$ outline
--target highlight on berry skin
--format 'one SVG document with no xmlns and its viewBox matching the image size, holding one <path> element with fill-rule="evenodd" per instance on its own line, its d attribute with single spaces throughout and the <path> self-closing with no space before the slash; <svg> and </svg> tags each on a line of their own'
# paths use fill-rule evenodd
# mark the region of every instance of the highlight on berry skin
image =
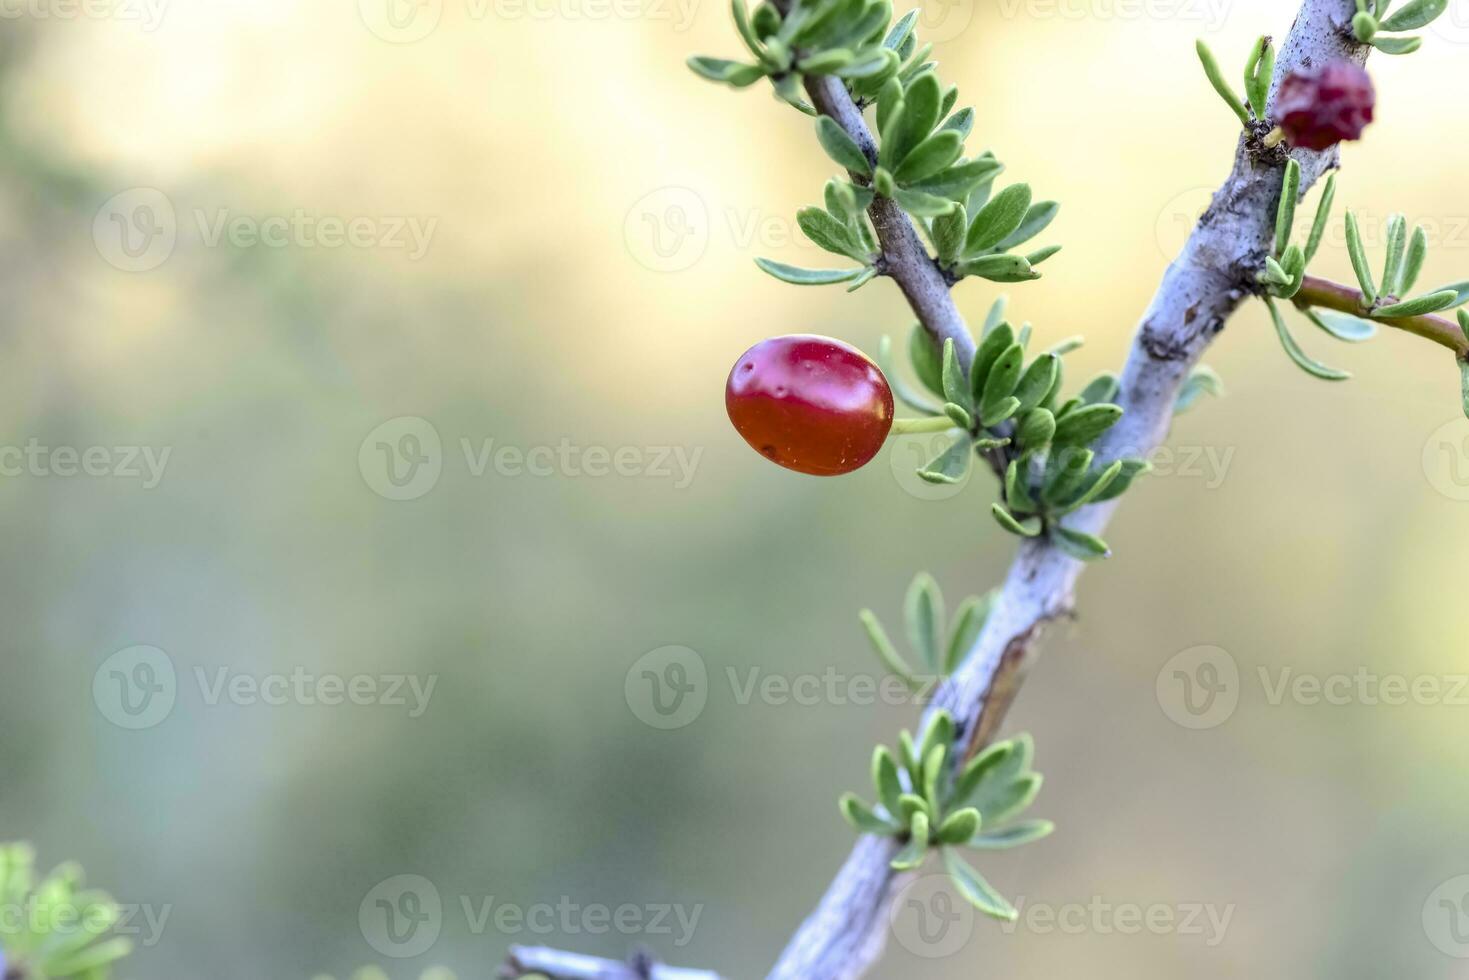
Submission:
<svg viewBox="0 0 1469 980">
<path fill-rule="evenodd" d="M 801 334 L 769 338 L 753 346 L 740 357 L 730 373 L 726 388 L 726 408 L 733 426 L 752 448 L 784 468 L 809 475 L 834 476 L 853 472 L 873 460 L 885 442 L 894 422 L 894 398 L 887 380 L 876 364 L 857 348 L 831 337 Z"/>
</svg>

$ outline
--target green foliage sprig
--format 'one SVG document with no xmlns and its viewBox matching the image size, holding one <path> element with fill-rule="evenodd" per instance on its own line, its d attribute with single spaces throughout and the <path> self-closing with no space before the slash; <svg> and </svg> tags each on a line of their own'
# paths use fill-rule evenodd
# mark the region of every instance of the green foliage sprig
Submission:
<svg viewBox="0 0 1469 980">
<path fill-rule="evenodd" d="M 1206 76 L 1214 90 L 1231 110 L 1246 131 L 1253 131 L 1257 124 L 1266 122 L 1269 89 L 1274 73 L 1276 54 L 1271 38 L 1263 35 L 1251 49 L 1251 54 L 1244 71 L 1245 98 L 1241 99 L 1227 80 L 1213 52 L 1201 38 L 1196 43 L 1196 51 Z"/>
<path fill-rule="evenodd" d="M 1032 770 L 1033 742 L 1027 734 L 992 745 L 961 767 L 957 765 L 954 720 L 947 712 L 937 711 L 919 738 L 901 731 L 897 753 L 880 744 L 872 756 L 872 781 L 878 802 L 871 806 L 851 792 L 842 796 L 839 808 L 849 823 L 860 832 L 894 837 L 904 844 L 891 863 L 896 870 L 916 870 L 936 848 L 961 894 L 979 910 L 996 918 L 1013 921 L 1018 912 L 959 854 L 959 847 L 988 850 L 1012 848 L 1041 839 L 1053 832 L 1054 824 L 1044 820 L 1016 820 L 1038 796 L 1043 776 Z"/>
<path fill-rule="evenodd" d="M 1150 466 L 1142 459 L 1123 459 L 1104 464 L 1097 460 L 1094 444 L 1124 413 L 1114 400 L 1118 392 L 1118 379 L 1108 372 L 1098 376 L 1073 397 L 1063 398 L 1063 357 L 1081 343 L 1070 339 L 1027 361 L 1026 349 L 1033 331 L 1027 323 L 1017 331 L 1004 319 L 1005 301 L 1003 297 L 992 306 L 967 376 L 960 366 L 951 340 L 939 352 L 923 330 L 915 326 L 908 343 L 909 361 L 923 391 L 904 382 L 892 363 L 892 340 L 884 338 L 878 359 L 899 397 L 922 413 L 951 420 L 955 438 L 917 472 L 926 482 L 954 484 L 964 481 L 976 456 L 987 460 L 1001 480 L 1001 500 L 992 506 L 992 514 L 1003 528 L 1022 537 L 1048 535 L 1058 547 L 1085 561 L 1111 554 L 1103 540 L 1063 526 L 1060 519 L 1088 504 L 1110 500 L 1124 493 Z"/>
<path fill-rule="evenodd" d="M 82 868 L 73 862 L 64 863 L 43 878 L 36 877 L 34 850 L 25 843 L 0 844 L 0 907 L 11 911 L 0 919 L 0 976 L 13 980 L 107 980 L 114 963 L 132 951 L 130 939 L 107 934 L 118 922 L 120 911 L 113 899 L 103 891 L 85 888 Z"/>
<path fill-rule="evenodd" d="M 1273 248 L 1257 278 L 1277 334 L 1291 361 L 1316 378 L 1338 382 L 1351 377 L 1349 372 L 1327 366 L 1306 354 L 1289 329 L 1278 300 L 1290 301 L 1311 324 L 1338 340 L 1355 343 L 1372 339 L 1380 324 L 1423 317 L 1469 304 L 1469 280 L 1408 297 L 1418 282 L 1428 254 L 1428 235 L 1420 225 L 1409 232 L 1405 216 L 1394 213 L 1387 222 L 1387 250 L 1380 281 L 1375 277 L 1356 215 L 1348 210 L 1345 220 L 1346 243 L 1360 290 L 1350 312 L 1320 305 L 1320 288 L 1307 288 L 1307 269 L 1318 250 L 1329 222 L 1336 191 L 1335 173 L 1328 178 L 1305 246 L 1291 243 L 1300 192 L 1301 169 L 1293 158 L 1285 165 Z M 1469 313 L 1459 310 L 1460 327 L 1469 319 Z M 1465 358 L 1462 351 L 1458 359 L 1462 374 Z"/>
<path fill-rule="evenodd" d="M 889 28 L 892 10 L 889 0 L 798 0 L 784 17 L 774 5 L 766 2 L 749 18 L 742 0 L 732 0 L 736 27 L 757 60 L 754 65 L 704 57 L 691 58 L 688 64 L 701 76 L 741 87 L 768 76 L 782 99 L 811 114 L 815 110 L 800 96 L 802 78 L 830 74 L 841 79 L 858 108 L 875 107 L 876 152 L 862 148 L 836 120 L 820 115 L 814 123 L 819 144 L 847 175 L 827 182 L 822 206 L 805 208 L 796 216 L 803 234 L 821 249 L 859 263 L 854 269 L 808 270 L 762 258 L 758 267 L 780 280 L 797 285 L 847 284 L 853 291 L 886 270 L 866 213 L 877 195 L 893 201 L 919 225 L 934 248 L 933 258 L 951 285 L 970 276 L 1003 283 L 1039 279 L 1036 267 L 1059 251 L 1059 245 L 1015 252 L 1046 229 L 1060 208 L 1056 201 L 1034 201 L 1030 186 L 1018 183 L 992 195 L 994 180 L 1005 168 L 989 150 L 965 159 L 965 144 L 974 122 L 973 108 L 956 109 L 959 89 L 939 83 L 929 44 L 920 44 L 914 29 L 918 12 L 914 9 Z"/>
<path fill-rule="evenodd" d="M 944 598 L 936 581 L 927 573 L 918 573 L 905 594 L 904 611 L 905 632 L 918 667 L 914 666 L 898 652 L 878 618 L 870 609 L 861 610 L 860 619 L 876 654 L 886 669 L 901 679 L 916 693 L 932 688 L 934 682 L 953 672 L 972 648 L 987 620 L 998 592 L 993 590 L 982 596 L 969 596 L 956 609 L 952 622 L 947 622 Z"/>
<path fill-rule="evenodd" d="M 1430 24 L 1446 11 L 1449 0 L 1413 0 L 1389 15 L 1392 0 L 1356 0 L 1357 12 L 1352 19 L 1352 31 L 1359 42 L 1371 45 L 1384 54 L 1399 55 L 1412 53 L 1422 47 L 1422 36 L 1390 36 L 1382 32 L 1400 33 L 1419 29 Z"/>
</svg>

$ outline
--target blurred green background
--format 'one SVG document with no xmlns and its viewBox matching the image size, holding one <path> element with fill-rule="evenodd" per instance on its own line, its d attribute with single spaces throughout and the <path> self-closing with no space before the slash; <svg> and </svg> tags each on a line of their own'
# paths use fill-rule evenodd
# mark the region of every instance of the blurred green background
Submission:
<svg viewBox="0 0 1469 980">
<path fill-rule="evenodd" d="M 834 800 L 865 785 L 870 747 L 916 717 L 914 705 L 854 705 L 853 686 L 878 675 L 855 616 L 871 605 L 896 629 L 902 592 L 915 570 L 932 570 L 955 603 L 1001 577 L 1013 545 L 988 516 L 990 481 L 940 495 L 913 479 L 911 442 L 848 479 L 812 480 L 766 465 L 726 424 L 721 385 L 739 352 L 772 333 L 827 332 L 870 349 L 911 322 L 895 288 L 799 291 L 759 274 L 754 256 L 823 265 L 793 225 L 830 170 L 805 120 L 757 90 L 737 95 L 694 79 L 682 59 L 736 50 L 724 5 L 700 0 L 470 0 L 104 4 L 86 15 L 38 1 L 6 14 L 0 82 L 0 279 L 5 299 L 1 445 L 47 447 L 0 478 L 0 607 L 8 668 L 0 685 L 0 837 L 33 839 L 45 863 L 75 856 L 122 901 L 168 919 L 122 967 L 122 978 L 303 977 L 377 961 L 404 978 L 433 963 L 488 977 L 510 943 L 546 943 L 617 957 L 638 943 L 733 978 L 761 976 L 851 845 Z M 975 923 L 953 955 L 894 940 L 880 976 L 1464 977 L 1469 815 L 1462 569 L 1469 553 L 1469 434 L 1446 353 L 1397 335 L 1354 349 L 1302 332 L 1313 353 L 1358 375 L 1338 387 L 1312 381 L 1287 362 L 1258 303 L 1236 317 L 1209 356 L 1230 389 L 1176 424 L 1173 462 L 1130 494 L 1110 537 L 1118 555 L 1083 579 L 1078 623 L 1054 631 L 1007 727 L 1035 733 L 1054 838 L 982 864 L 1002 892 L 1080 927 Z M 942 75 L 979 106 L 975 138 L 1063 210 L 1049 237 L 1067 248 L 1011 300 L 1043 343 L 1085 332 L 1072 376 L 1118 365 L 1153 287 L 1230 162 L 1235 125 L 1199 74 L 1191 41 L 1203 35 L 1232 66 L 1261 31 L 1284 36 L 1291 6 L 1264 0 L 934 2 L 919 31 L 937 40 Z M 1462 99 L 1469 7 L 1459 2 L 1413 58 L 1373 58 L 1380 120 L 1346 155 L 1340 193 L 1379 248 L 1384 218 L 1399 209 L 1431 230 L 1426 284 L 1469 278 L 1469 111 Z M 1197 730 L 1172 721 L 1170 661 L 1200 645 L 1218 646 L 1238 669 L 1234 711 Z M 645 724 L 639 659 L 670 644 L 690 648 L 706 669 L 703 710 L 671 731 Z M 242 685 L 295 676 L 434 683 L 426 705 L 252 698 Z M 1403 705 L 1271 696 L 1281 677 L 1358 675 L 1438 679 L 1444 693 Z M 400 875 L 426 879 L 441 902 L 437 938 L 420 951 L 365 925 Z M 175 691 L 145 718 L 120 711 L 121 682 L 161 663 L 166 653 Z M 796 684 L 835 672 L 836 696 L 744 695 L 750 678 Z M 597 930 L 588 909 L 628 905 L 644 925 Z M 1168 928 L 1119 929 L 1117 910 L 1169 911 Z M 957 298 L 974 323 L 997 291 L 971 280 Z M 126 465 L 132 448 L 167 462 L 156 481 Z M 1195 907 L 1229 915 L 1227 931 L 1180 922 Z M 1339 233 L 1319 268 L 1350 276 Z M 63 473 L 94 446 L 95 472 Z M 482 921 L 486 906 L 530 914 Z"/>
</svg>

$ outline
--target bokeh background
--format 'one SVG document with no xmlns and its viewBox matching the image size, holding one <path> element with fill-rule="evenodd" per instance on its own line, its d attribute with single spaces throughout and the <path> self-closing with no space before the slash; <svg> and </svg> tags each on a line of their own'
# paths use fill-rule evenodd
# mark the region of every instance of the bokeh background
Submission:
<svg viewBox="0 0 1469 980">
<path fill-rule="evenodd" d="M 927 568 L 956 602 L 1000 579 L 1013 545 L 988 517 L 989 478 L 947 495 L 914 480 L 911 440 L 848 479 L 806 479 L 763 463 L 727 426 L 720 389 L 738 353 L 772 333 L 822 331 L 870 349 L 911 322 L 895 289 L 799 290 L 761 275 L 753 257 L 825 265 L 792 221 L 831 172 L 804 119 L 757 90 L 736 94 L 693 78 L 682 59 L 737 50 L 725 5 L 707 0 L 441 0 L 390 8 L 381 0 L 120 0 L 85 9 L 38 0 L 6 9 L 0 52 L 0 277 L 5 305 L 0 409 L 9 469 L 1 480 L 0 837 L 34 840 L 46 864 L 72 856 L 139 913 L 123 978 L 306 977 L 374 962 L 405 978 L 434 963 L 486 978 L 512 943 L 547 943 L 615 957 L 644 942 L 673 962 L 761 976 L 851 845 L 834 800 L 865 785 L 870 747 L 916 717 L 913 704 L 855 704 L 878 672 L 855 619 L 869 605 L 896 631 L 904 586 Z M 1054 838 L 982 864 L 999 889 L 1034 910 L 1012 929 L 975 921 L 944 956 L 898 927 L 880 976 L 1461 977 L 1469 974 L 1469 816 L 1464 564 L 1469 558 L 1469 433 L 1446 352 L 1397 335 L 1352 348 L 1300 329 L 1304 345 L 1357 378 L 1333 387 L 1289 364 L 1258 305 L 1249 305 L 1209 354 L 1230 392 L 1179 419 L 1159 474 L 1133 491 L 1110 534 L 1117 556 L 1083 578 L 1078 623 L 1053 633 L 1007 727 L 1035 733 Z M 974 139 L 1063 209 L 1048 238 L 1066 245 L 1040 282 L 1011 288 L 1013 313 L 1047 342 L 1085 332 L 1072 377 L 1117 365 L 1157 279 L 1230 162 L 1235 126 L 1197 71 L 1191 42 L 1202 35 L 1234 66 L 1258 33 L 1285 34 L 1291 10 L 1274 0 L 930 0 L 921 29 L 979 117 Z M 1373 59 L 1381 120 L 1346 154 L 1339 199 L 1360 212 L 1375 246 L 1393 209 L 1429 228 L 1428 285 L 1469 277 L 1469 107 L 1463 102 L 1469 5 L 1458 0 L 1416 57 Z M 700 701 L 672 730 L 651 725 L 642 670 L 684 646 L 705 669 Z M 1175 672 L 1207 661 L 1238 676 L 1204 728 L 1180 725 Z M 441 902 L 427 945 L 371 926 L 379 898 L 396 903 L 404 881 Z M 275 676 L 368 686 L 360 704 L 249 694 Z M 973 323 L 999 290 L 968 281 L 957 298 Z M 1407 704 L 1384 704 L 1373 677 L 1425 684 Z M 1331 703 L 1279 683 L 1350 678 Z M 1350 274 L 1339 232 L 1317 262 L 1340 278 Z M 123 681 L 151 681 L 158 698 L 123 702 Z M 627 905 L 621 929 L 599 916 Z"/>
</svg>

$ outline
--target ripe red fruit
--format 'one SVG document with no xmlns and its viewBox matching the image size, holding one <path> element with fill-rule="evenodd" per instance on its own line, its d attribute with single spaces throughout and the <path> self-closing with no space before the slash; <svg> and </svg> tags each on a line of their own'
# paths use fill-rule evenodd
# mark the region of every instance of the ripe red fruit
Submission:
<svg viewBox="0 0 1469 980">
<path fill-rule="evenodd" d="M 1292 146 L 1314 150 L 1324 150 L 1342 141 L 1359 139 L 1366 125 L 1374 120 L 1375 92 L 1370 76 L 1364 69 L 1350 61 L 1333 61 L 1308 70 L 1292 72 L 1282 82 L 1278 92 L 1275 110 L 1276 118 Z"/>
<path fill-rule="evenodd" d="M 783 467 L 811 475 L 832 476 L 851 472 L 865 465 L 879 452 L 892 427 L 895 403 L 888 382 L 874 362 L 857 349 L 841 341 L 814 335 L 792 335 L 767 339 L 749 349 L 736 363 L 726 385 L 726 408 L 734 427 L 753 448 Z"/>
</svg>

